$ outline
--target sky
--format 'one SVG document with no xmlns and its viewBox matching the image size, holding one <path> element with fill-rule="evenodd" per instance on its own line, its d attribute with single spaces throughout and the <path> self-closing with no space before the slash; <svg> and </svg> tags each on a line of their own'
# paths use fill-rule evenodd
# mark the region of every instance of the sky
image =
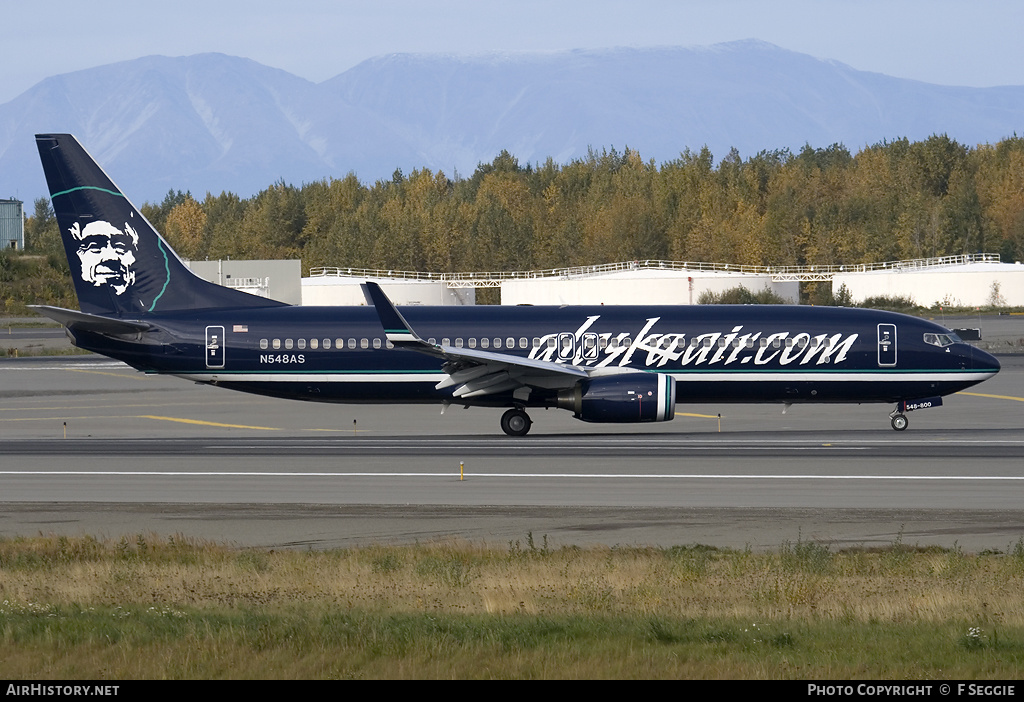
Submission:
<svg viewBox="0 0 1024 702">
<path fill-rule="evenodd" d="M 0 48 L 0 105 L 12 99 L 46 77 L 154 54 L 180 56 L 213 51 L 248 58 L 320 83 L 370 58 L 397 52 L 475 54 L 493 51 L 550 51 L 612 47 L 701 46 L 743 39 L 758 39 L 819 58 L 834 59 L 857 69 L 939 84 L 969 86 L 1024 85 L 1024 45 L 1019 36 L 1024 23 L 1024 2 L 1009 0 L 503 0 L 181 0 L 157 3 L 134 0 L 48 0 L 44 3 L 0 0 L 4 25 Z"/>
</svg>

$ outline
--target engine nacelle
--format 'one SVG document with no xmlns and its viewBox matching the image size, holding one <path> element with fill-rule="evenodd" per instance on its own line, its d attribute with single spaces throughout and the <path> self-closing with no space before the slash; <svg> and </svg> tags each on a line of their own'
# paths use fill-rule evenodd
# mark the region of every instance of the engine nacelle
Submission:
<svg viewBox="0 0 1024 702">
<path fill-rule="evenodd" d="M 630 373 L 619 375 L 594 377 L 579 382 L 571 389 L 558 393 L 557 406 L 572 411 L 575 417 L 583 421 L 617 423 L 669 421 L 675 417 L 675 379 L 667 374 L 655 373 Z"/>
</svg>

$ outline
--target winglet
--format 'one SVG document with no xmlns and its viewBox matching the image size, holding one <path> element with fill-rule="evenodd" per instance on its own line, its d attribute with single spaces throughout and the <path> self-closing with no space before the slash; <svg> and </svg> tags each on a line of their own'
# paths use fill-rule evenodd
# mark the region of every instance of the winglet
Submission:
<svg viewBox="0 0 1024 702">
<path fill-rule="evenodd" d="M 494 385 L 486 386 L 489 393 L 477 393 L 485 388 L 481 383 L 488 382 L 484 377 L 474 377 L 472 390 L 464 375 L 457 382 L 464 382 L 464 393 L 485 394 L 504 391 L 522 384 L 517 379 L 514 383 L 507 377 L 509 368 L 519 372 L 543 373 L 576 379 L 589 377 L 588 371 L 574 366 L 509 354 L 436 344 L 425 341 L 415 332 L 376 282 L 365 282 L 361 287 L 368 304 L 374 306 L 389 341 L 398 347 L 445 359 L 450 362 L 489 366 L 487 373 L 506 373 L 504 378 L 493 377 L 489 379 Z M 507 379 L 511 384 L 498 384 Z M 464 394 L 457 397 L 469 397 L 472 395 Z"/>
<path fill-rule="evenodd" d="M 386 334 L 387 340 L 397 345 L 406 342 L 423 343 L 422 339 L 413 331 L 408 323 L 376 282 L 365 282 L 361 287 L 368 304 L 374 307 L 379 317 Z"/>
</svg>

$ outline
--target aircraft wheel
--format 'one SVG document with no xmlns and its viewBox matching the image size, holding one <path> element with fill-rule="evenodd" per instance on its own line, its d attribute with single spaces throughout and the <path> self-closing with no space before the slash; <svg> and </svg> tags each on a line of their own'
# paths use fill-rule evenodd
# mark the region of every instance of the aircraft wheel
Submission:
<svg viewBox="0 0 1024 702">
<path fill-rule="evenodd" d="M 530 429 L 532 422 L 527 413 L 519 408 L 507 410 L 501 418 L 501 428 L 508 436 L 523 436 L 527 434 Z"/>
<path fill-rule="evenodd" d="M 907 417 L 902 414 L 897 414 L 892 417 L 891 422 L 892 428 L 897 431 L 905 431 L 909 423 Z"/>
</svg>

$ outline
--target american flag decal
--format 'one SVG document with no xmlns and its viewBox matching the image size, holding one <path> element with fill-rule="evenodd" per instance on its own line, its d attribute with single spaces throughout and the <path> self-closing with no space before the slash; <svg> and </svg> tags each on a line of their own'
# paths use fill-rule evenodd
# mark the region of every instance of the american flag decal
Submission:
<svg viewBox="0 0 1024 702">
<path fill-rule="evenodd" d="M 235 324 L 232 328 L 233 333 L 247 333 L 248 329 L 247 325 Z"/>
</svg>

